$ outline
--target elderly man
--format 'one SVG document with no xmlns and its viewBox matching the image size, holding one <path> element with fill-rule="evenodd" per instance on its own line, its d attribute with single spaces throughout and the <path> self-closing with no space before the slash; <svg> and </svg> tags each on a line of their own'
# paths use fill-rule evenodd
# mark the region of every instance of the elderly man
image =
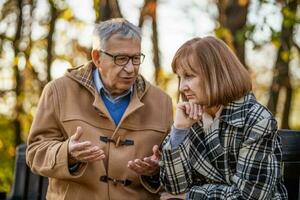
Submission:
<svg viewBox="0 0 300 200">
<path fill-rule="evenodd" d="M 115 200 L 124 199 L 158 199 L 158 187 L 156 176 L 159 172 L 158 167 L 159 152 L 158 147 L 165 137 L 172 123 L 172 109 L 170 97 L 160 90 L 153 86 L 138 74 L 139 68 L 145 57 L 141 52 L 141 37 L 139 29 L 124 19 L 113 19 L 101 23 L 95 27 L 92 54 L 92 62 L 80 67 L 71 69 L 61 78 L 51 82 L 44 88 L 30 132 L 28 140 L 27 156 L 27 162 L 33 172 L 49 177 L 49 185 L 46 199 L 54 200 L 63 199 Z"/>
</svg>

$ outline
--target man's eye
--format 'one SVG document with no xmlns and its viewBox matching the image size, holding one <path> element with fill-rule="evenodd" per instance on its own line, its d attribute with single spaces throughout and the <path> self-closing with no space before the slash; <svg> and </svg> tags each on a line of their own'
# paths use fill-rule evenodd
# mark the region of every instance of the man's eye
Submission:
<svg viewBox="0 0 300 200">
<path fill-rule="evenodd" d="M 129 58 L 126 56 L 116 56 L 116 60 L 121 61 L 125 61 Z"/>
<path fill-rule="evenodd" d="M 135 57 L 134 55 L 133 60 L 138 61 L 141 59 L 141 56 L 139 55 L 136 56 Z"/>
</svg>

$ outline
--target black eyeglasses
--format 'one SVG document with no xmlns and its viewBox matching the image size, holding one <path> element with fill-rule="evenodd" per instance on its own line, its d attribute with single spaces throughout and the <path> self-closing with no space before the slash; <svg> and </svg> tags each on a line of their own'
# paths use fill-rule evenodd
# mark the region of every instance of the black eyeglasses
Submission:
<svg viewBox="0 0 300 200">
<path fill-rule="evenodd" d="M 132 55 L 134 56 L 122 55 L 113 55 L 103 50 L 98 50 L 101 52 L 113 58 L 114 64 L 121 66 L 124 66 L 128 64 L 129 60 L 131 60 L 133 65 L 139 65 L 144 61 L 145 55 L 141 53 L 142 54 Z"/>
</svg>

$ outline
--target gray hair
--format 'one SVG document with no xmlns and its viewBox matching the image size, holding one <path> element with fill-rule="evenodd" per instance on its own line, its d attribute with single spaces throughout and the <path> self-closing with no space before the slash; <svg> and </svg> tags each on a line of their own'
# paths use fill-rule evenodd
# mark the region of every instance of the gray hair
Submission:
<svg viewBox="0 0 300 200">
<path fill-rule="evenodd" d="M 134 25 L 128 21 L 122 18 L 114 18 L 109 20 L 101 22 L 100 24 L 96 24 L 94 29 L 93 36 L 93 49 L 99 50 L 106 47 L 106 43 L 109 39 L 111 36 L 116 34 L 120 36 L 121 38 L 138 40 L 141 41 L 141 33 L 140 28 Z"/>
</svg>

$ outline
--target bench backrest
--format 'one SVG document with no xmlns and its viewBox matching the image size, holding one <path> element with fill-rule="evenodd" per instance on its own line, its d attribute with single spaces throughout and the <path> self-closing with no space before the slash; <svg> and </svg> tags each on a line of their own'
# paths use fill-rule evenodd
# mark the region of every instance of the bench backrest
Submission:
<svg viewBox="0 0 300 200">
<path fill-rule="evenodd" d="M 299 195 L 300 189 L 300 183 L 299 185 L 300 177 L 300 131 L 286 130 L 281 129 L 280 131 L 279 129 L 279 134 L 281 138 L 282 146 L 282 156 L 283 164 L 284 182 L 286 187 L 288 191 L 289 200 L 300 200 L 300 193 Z"/>
<path fill-rule="evenodd" d="M 26 152 L 26 144 L 22 144 L 18 146 L 17 151 L 15 164 L 14 179 L 11 195 L 8 198 L 8 200 L 44 200 L 46 195 L 48 183 L 48 178 L 37 175 L 32 173 L 29 168 L 26 164 L 25 154 Z"/>
<path fill-rule="evenodd" d="M 22 143 L 17 149 L 15 168 L 14 175 L 14 181 L 12 191 L 10 196 L 7 200 L 21 200 L 25 199 L 36 200 L 41 200 L 45 199 L 48 183 L 48 179 L 45 177 L 39 176 L 32 173 L 29 168 L 26 164 L 25 155 L 26 149 L 26 145 Z M 300 173 L 300 131 L 284 130 L 279 130 L 279 134 L 281 138 L 282 144 L 283 164 L 284 182 L 288 190 L 289 200 L 300 200 L 300 193 L 299 195 L 300 187 L 299 181 Z"/>
</svg>

